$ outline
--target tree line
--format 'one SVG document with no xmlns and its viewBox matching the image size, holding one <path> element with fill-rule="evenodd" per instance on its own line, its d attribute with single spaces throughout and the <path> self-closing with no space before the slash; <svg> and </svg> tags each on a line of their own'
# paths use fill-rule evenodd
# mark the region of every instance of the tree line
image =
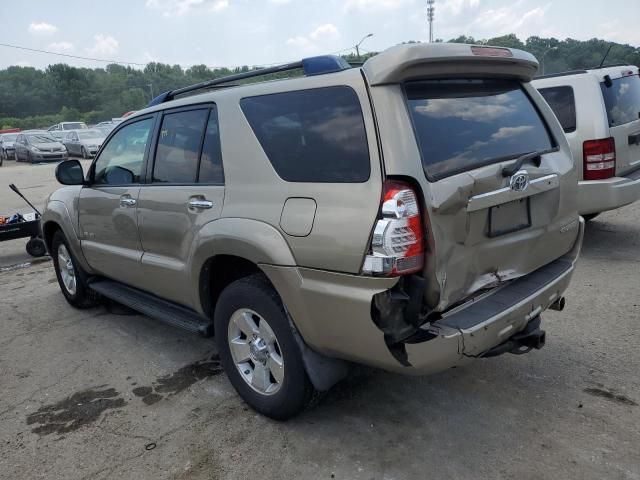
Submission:
<svg viewBox="0 0 640 480">
<path fill-rule="evenodd" d="M 120 116 L 125 112 L 142 108 L 151 100 L 152 96 L 164 91 L 249 70 L 256 67 L 246 66 L 234 69 L 221 68 L 212 70 L 203 64 L 184 69 L 179 66 L 153 62 L 140 69 L 110 63 L 104 68 L 80 68 L 62 64 L 50 65 L 44 70 L 27 67 L 12 66 L 0 71 L 0 128 L 41 128 L 63 121 L 81 120 L 90 124 Z M 594 39 L 582 41 L 572 39 L 560 40 L 553 38 L 529 37 L 523 42 L 514 34 L 487 39 L 476 39 L 472 37 L 461 36 L 448 41 L 459 43 L 483 44 L 521 49 L 533 53 L 544 66 L 545 74 L 598 66 L 610 48 L 605 64 L 622 63 L 640 65 L 640 50 L 636 47 Z M 376 54 L 370 53 L 360 58 L 350 55 L 344 57 L 347 61 L 354 62 Z"/>
</svg>

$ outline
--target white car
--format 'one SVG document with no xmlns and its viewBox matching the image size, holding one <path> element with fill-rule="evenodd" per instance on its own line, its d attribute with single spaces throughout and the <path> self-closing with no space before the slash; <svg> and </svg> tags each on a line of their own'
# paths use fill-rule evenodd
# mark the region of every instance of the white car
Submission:
<svg viewBox="0 0 640 480">
<path fill-rule="evenodd" d="M 71 130 L 88 129 L 87 125 L 83 122 L 62 122 L 48 128 L 48 132 L 55 131 L 66 131 Z"/>
<path fill-rule="evenodd" d="M 560 121 L 571 148 L 579 177 L 578 202 L 579 213 L 589 220 L 601 212 L 618 208 L 640 199 L 640 79 L 638 67 L 629 65 L 621 65 L 589 70 L 574 71 L 540 77 L 532 81 L 533 86 L 539 90 Z"/>
</svg>

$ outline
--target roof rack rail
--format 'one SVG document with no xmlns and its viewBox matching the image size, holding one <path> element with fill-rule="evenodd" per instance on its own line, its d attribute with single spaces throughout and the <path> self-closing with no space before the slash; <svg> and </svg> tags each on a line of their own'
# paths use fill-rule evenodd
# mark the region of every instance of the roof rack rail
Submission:
<svg viewBox="0 0 640 480">
<path fill-rule="evenodd" d="M 273 74 L 302 69 L 306 76 L 318 75 L 332 73 L 352 68 L 343 58 L 333 55 L 320 56 L 305 58 L 300 61 L 267 68 L 258 69 L 231 75 L 164 92 L 153 99 L 146 107 L 151 107 L 172 100 L 177 96 L 201 90 L 217 88 L 230 88 L 238 85 L 225 85 L 231 82 Z"/>
<path fill-rule="evenodd" d="M 595 70 L 608 68 L 612 67 L 629 66 L 633 66 L 626 63 L 617 63 L 613 64 L 609 64 L 601 65 L 593 67 L 590 67 L 589 70 Z"/>
<path fill-rule="evenodd" d="M 534 80 L 541 79 L 560 77 L 565 76 L 579 74 L 583 74 L 588 73 L 587 70 L 570 70 L 572 71 L 568 71 L 550 74 L 542 75 L 534 77 Z"/>
</svg>

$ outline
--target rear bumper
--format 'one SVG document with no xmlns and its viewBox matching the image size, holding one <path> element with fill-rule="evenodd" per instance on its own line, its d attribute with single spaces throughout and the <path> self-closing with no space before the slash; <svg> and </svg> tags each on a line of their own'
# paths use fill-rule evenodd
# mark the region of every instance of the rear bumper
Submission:
<svg viewBox="0 0 640 480">
<path fill-rule="evenodd" d="M 374 295 L 391 289 L 399 279 L 372 278 L 291 267 L 260 265 L 280 294 L 302 337 L 311 348 L 325 355 L 411 375 L 431 374 L 463 364 L 501 343 L 525 328 L 528 322 L 539 315 L 561 296 L 568 286 L 581 248 L 584 231 L 584 221 L 581 217 L 578 224 L 579 233 L 571 251 L 552 263 L 526 276 L 509 283 L 477 301 L 470 302 L 448 313 L 428 328 L 431 338 L 417 343 L 405 343 L 406 361 L 401 362 L 391 353 L 382 332 L 372 321 L 372 299 Z"/>
<path fill-rule="evenodd" d="M 606 180 L 588 181 L 583 181 L 579 182 L 578 195 L 578 202 L 579 214 L 584 215 L 593 214 L 618 208 L 634 202 L 640 199 L 640 169 L 625 177 L 614 177 Z"/>
</svg>

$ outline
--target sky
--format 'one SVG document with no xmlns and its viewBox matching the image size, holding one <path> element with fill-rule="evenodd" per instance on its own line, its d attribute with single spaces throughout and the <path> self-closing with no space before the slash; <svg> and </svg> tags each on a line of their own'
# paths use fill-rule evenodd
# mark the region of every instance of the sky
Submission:
<svg viewBox="0 0 640 480">
<path fill-rule="evenodd" d="M 362 43 L 362 51 L 379 51 L 404 41 L 429 39 L 425 0 L 58 0 L 0 0 L 0 43 L 100 59 L 146 64 L 151 61 L 188 66 L 198 64 L 211 66 L 265 65 L 297 60 L 303 57 L 331 53 L 349 53 L 366 34 L 374 34 Z M 640 0 L 510 0 L 435 0 L 434 36 L 446 40 L 463 34 L 477 38 L 488 38 L 514 32 L 523 40 L 532 35 L 585 40 L 593 37 L 640 46 Z M 105 66 L 104 62 L 66 58 L 0 46 L 0 69 L 14 64 L 42 68 L 53 63 L 66 63 L 77 66 L 96 67 Z"/>
</svg>

